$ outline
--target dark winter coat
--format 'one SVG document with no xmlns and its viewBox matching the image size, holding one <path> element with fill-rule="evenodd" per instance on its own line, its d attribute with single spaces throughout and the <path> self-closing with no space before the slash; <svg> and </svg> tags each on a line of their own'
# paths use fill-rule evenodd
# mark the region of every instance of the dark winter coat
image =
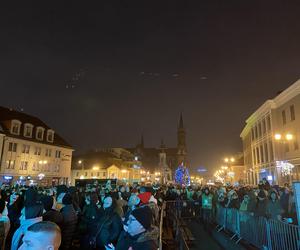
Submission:
<svg viewBox="0 0 300 250">
<path fill-rule="evenodd" d="M 60 250 L 61 249 L 70 249 L 73 237 L 76 229 L 77 223 L 77 215 L 73 205 L 65 205 L 60 211 L 63 217 L 63 222 L 61 230 L 62 232 L 62 241 Z"/>
<path fill-rule="evenodd" d="M 113 208 L 110 208 L 105 210 L 102 216 L 100 217 L 99 222 L 96 228 L 95 229 L 94 234 L 95 236 L 99 230 L 100 232 L 97 236 L 96 240 L 97 244 L 97 247 L 102 247 L 108 244 L 117 242 L 119 235 L 122 229 L 122 222 L 120 216 L 115 212 Z"/>
<path fill-rule="evenodd" d="M 157 245 L 158 241 L 159 231 L 157 227 L 153 227 L 145 232 L 140 234 L 133 237 L 131 236 L 127 233 L 123 231 L 120 236 L 118 242 L 116 246 L 116 250 L 127 250 L 131 248 L 133 250 L 157 250 L 158 246 Z"/>
<path fill-rule="evenodd" d="M 46 213 L 43 214 L 43 221 L 48 221 L 56 223 L 60 228 L 63 226 L 63 216 L 60 212 L 53 209 L 48 210 Z"/>
</svg>

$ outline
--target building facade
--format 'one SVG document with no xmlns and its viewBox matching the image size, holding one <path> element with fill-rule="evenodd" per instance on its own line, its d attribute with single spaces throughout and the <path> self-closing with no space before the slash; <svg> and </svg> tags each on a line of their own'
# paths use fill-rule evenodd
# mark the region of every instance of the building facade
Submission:
<svg viewBox="0 0 300 250">
<path fill-rule="evenodd" d="M 271 100 L 268 100 L 251 115 L 246 121 L 246 125 L 242 131 L 241 136 L 243 143 L 244 159 L 244 163 L 247 173 L 247 182 L 251 184 L 257 184 L 262 178 L 266 178 L 271 183 L 281 185 L 285 183 L 300 179 L 300 152 L 299 148 L 300 130 L 300 79 Z"/>
<path fill-rule="evenodd" d="M 80 155 L 73 157 L 72 168 L 72 184 L 74 185 L 77 180 L 94 179 L 116 179 L 120 182 L 133 184 L 131 183 L 140 182 L 142 176 L 147 174 L 141 167 L 141 163 L 135 156 L 125 149 L 121 148 L 107 148 L 104 149 L 93 151 Z"/>
<path fill-rule="evenodd" d="M 143 137 L 141 138 L 141 142 L 133 148 L 128 148 L 126 149 L 136 156 L 142 162 L 142 166 L 151 173 L 161 173 L 161 180 L 165 183 L 172 181 L 174 178 L 174 173 L 178 166 L 182 164 L 186 166 L 189 166 L 186 141 L 186 131 L 184 125 L 182 114 L 181 113 L 177 129 L 177 147 L 167 147 L 162 140 L 160 147 L 145 147 Z"/>
<path fill-rule="evenodd" d="M 70 178 L 72 153 L 73 149 L 70 145 L 51 128 L 39 119 L 33 116 L 7 108 L 0 107 L 0 174 L 1 182 L 17 182 L 23 184 L 34 184 L 38 183 L 48 185 L 62 183 L 68 183 Z"/>
</svg>

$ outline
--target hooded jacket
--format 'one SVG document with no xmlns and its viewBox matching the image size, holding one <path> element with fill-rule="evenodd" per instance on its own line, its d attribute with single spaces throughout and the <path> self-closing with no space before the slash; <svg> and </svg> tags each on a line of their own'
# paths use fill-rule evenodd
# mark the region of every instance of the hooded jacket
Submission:
<svg viewBox="0 0 300 250">
<path fill-rule="evenodd" d="M 24 236 L 27 231 L 28 227 L 29 227 L 34 224 L 38 222 L 42 221 L 42 217 L 35 217 L 37 218 L 27 219 L 21 219 L 20 222 L 21 225 L 20 226 L 16 231 L 13 236 L 11 248 L 11 250 L 17 250 L 20 244 L 20 241 L 23 236 Z"/>
</svg>

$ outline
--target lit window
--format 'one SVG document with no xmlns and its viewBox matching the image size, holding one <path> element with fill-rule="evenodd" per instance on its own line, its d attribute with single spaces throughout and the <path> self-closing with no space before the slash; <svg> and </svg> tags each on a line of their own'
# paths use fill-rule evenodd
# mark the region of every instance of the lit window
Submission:
<svg viewBox="0 0 300 250">
<path fill-rule="evenodd" d="M 43 140 L 44 130 L 45 129 L 41 127 L 37 127 L 36 134 L 36 138 L 39 140 Z"/>
<path fill-rule="evenodd" d="M 22 153 L 27 154 L 29 154 L 30 149 L 30 145 L 23 145 Z"/>
<path fill-rule="evenodd" d="M 53 142 L 54 140 L 54 131 L 52 130 L 48 130 L 47 133 L 47 141 L 49 142 Z"/>
<path fill-rule="evenodd" d="M 28 162 L 26 161 L 21 161 L 20 170 L 27 170 Z"/>
<path fill-rule="evenodd" d="M 32 137 L 32 133 L 33 125 L 29 124 L 25 124 L 24 127 L 24 136 L 27 137 Z"/>
<path fill-rule="evenodd" d="M 17 120 L 13 120 L 12 123 L 11 129 L 11 133 L 14 134 L 18 135 L 20 134 L 20 130 L 21 122 Z"/>
<path fill-rule="evenodd" d="M 37 155 L 41 155 L 41 148 L 39 147 L 35 147 L 35 151 L 34 154 Z"/>
<path fill-rule="evenodd" d="M 61 156 L 61 151 L 57 150 L 56 149 L 55 158 L 60 158 Z"/>
<path fill-rule="evenodd" d="M 9 145 L 8 151 L 11 152 L 16 152 L 17 150 L 17 143 L 14 143 L 10 142 Z"/>
<path fill-rule="evenodd" d="M 294 105 L 291 105 L 290 107 L 291 121 L 294 121 L 295 119 L 295 110 Z"/>
</svg>

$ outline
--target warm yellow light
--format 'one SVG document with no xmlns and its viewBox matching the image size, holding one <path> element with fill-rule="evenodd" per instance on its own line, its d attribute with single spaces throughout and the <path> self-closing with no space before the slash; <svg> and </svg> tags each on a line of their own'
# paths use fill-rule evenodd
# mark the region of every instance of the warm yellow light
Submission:
<svg viewBox="0 0 300 250">
<path fill-rule="evenodd" d="M 224 159 L 225 162 L 229 162 L 229 159 L 227 158 Z"/>
<path fill-rule="evenodd" d="M 78 164 L 81 164 L 82 162 L 82 160 L 80 160 L 79 159 Z"/>
<path fill-rule="evenodd" d="M 123 173 L 126 173 L 128 171 L 124 169 L 120 171 Z"/>
<path fill-rule="evenodd" d="M 39 161 L 39 164 L 42 164 L 43 162 L 44 161 Z"/>
<path fill-rule="evenodd" d="M 286 135 L 286 140 L 292 140 L 293 139 L 293 135 L 289 133 L 287 134 Z"/>
<path fill-rule="evenodd" d="M 145 181 L 145 177 L 144 179 L 142 176 L 141 181 Z"/>
<path fill-rule="evenodd" d="M 232 162 L 236 161 L 235 160 L 233 157 L 229 160 Z"/>
<path fill-rule="evenodd" d="M 45 161 L 43 161 L 44 164 L 48 164 L 47 163 L 46 159 Z"/>
<path fill-rule="evenodd" d="M 84 176 L 82 175 L 81 174 L 80 179 L 84 179 Z"/>
<path fill-rule="evenodd" d="M 95 170 L 99 170 L 99 167 L 97 166 L 95 166 L 91 169 Z"/>
<path fill-rule="evenodd" d="M 281 134 L 277 133 L 277 135 L 276 133 L 274 137 L 275 139 L 276 140 L 281 140 L 282 137 Z"/>
<path fill-rule="evenodd" d="M 194 179 L 196 177 L 192 176 L 191 175 L 191 179 Z"/>
</svg>

